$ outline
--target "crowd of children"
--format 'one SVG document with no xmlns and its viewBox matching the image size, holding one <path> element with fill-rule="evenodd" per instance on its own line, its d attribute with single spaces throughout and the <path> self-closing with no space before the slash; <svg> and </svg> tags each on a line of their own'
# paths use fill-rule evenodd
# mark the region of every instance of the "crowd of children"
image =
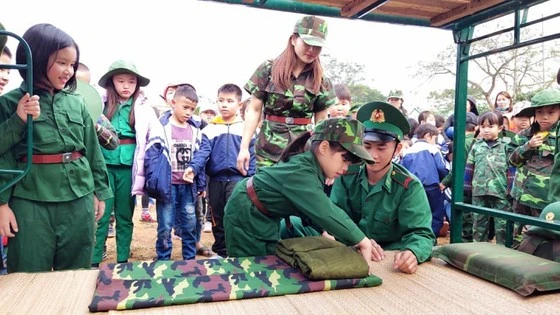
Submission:
<svg viewBox="0 0 560 315">
<path fill-rule="evenodd" d="M 548 192 L 558 143 L 558 121 L 560 117 L 560 89 L 551 88 L 538 92 L 530 101 L 514 105 L 508 92 L 499 92 L 492 110 L 479 115 L 474 97 L 468 96 L 466 130 L 455 130 L 453 116 L 446 118 L 425 110 L 415 119 L 407 116 L 402 91 L 392 90 L 386 102 L 371 102 L 363 106 L 353 106 L 350 89 L 342 84 L 334 85 L 324 76 L 319 57 L 328 32 L 325 20 L 307 15 L 297 22 L 284 50 L 277 59 L 262 62 L 244 87 L 252 96 L 243 102 L 241 87 L 228 83 L 218 87 L 215 104 L 200 100 L 194 85 L 184 81 L 167 84 L 162 97 L 171 109 L 160 114 L 150 106 L 141 89 L 151 83 L 130 60 L 115 60 L 97 84 L 104 90 L 101 115 L 87 108 L 96 102 L 75 91 L 77 79 L 89 82 L 89 69 L 81 63 L 78 45 L 63 31 L 49 24 L 35 24 L 23 36 L 32 49 L 34 70 L 34 93 L 26 93 L 26 72 L 20 71 L 24 85 L 0 97 L 0 127 L 2 131 L 0 168 L 21 168 L 26 159 L 23 132 L 28 113 L 34 118 L 33 166 L 25 178 L 0 195 L 0 236 L 10 237 L 7 271 L 43 271 L 98 267 L 106 256 L 106 240 L 115 224 L 117 263 L 126 263 L 130 258 L 136 195 L 150 196 L 155 203 L 157 217 L 154 221 L 146 208 L 142 220 L 157 223 L 154 259 L 170 260 L 174 236 L 181 239 L 182 259 L 194 259 L 196 255 L 215 257 L 272 254 L 280 237 L 322 235 L 356 247 L 368 263 L 384 259 L 383 249 L 397 250 L 394 267 L 402 272 L 415 273 L 418 265 L 429 259 L 437 235 L 445 236 L 449 227 L 452 144 L 453 136 L 465 132 L 465 203 L 538 217 L 551 200 Z M 497 244 L 505 244 L 505 221 L 485 215 L 464 213 L 463 238 L 467 241 L 487 241 L 495 235 Z M 201 232 L 211 230 L 215 240 L 211 250 L 201 243 Z M 11 52 L 5 47 L 0 58 L 2 63 L 11 63 Z M 0 69 L 0 94 L 8 79 L 5 72 Z M 15 61 L 23 63 L 26 56 L 19 45 Z M 6 260 L 0 242 L 0 274 Z M 10 180 L 2 175 L 0 185 Z"/>
</svg>

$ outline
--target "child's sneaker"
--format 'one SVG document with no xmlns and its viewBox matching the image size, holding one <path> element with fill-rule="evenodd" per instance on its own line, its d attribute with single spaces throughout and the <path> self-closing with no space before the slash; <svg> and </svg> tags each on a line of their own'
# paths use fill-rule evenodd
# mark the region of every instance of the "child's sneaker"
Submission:
<svg viewBox="0 0 560 315">
<path fill-rule="evenodd" d="M 158 222 L 152 218 L 150 213 L 146 211 L 141 214 L 141 218 L 140 221 L 144 222 L 153 223 Z"/>
<path fill-rule="evenodd" d="M 208 221 L 204 223 L 203 231 L 206 233 L 208 233 L 212 232 L 212 226 L 211 222 L 208 222 Z"/>
<path fill-rule="evenodd" d="M 114 238 L 115 236 L 115 231 L 114 224 L 110 223 L 109 225 L 107 237 L 110 238 Z"/>
</svg>

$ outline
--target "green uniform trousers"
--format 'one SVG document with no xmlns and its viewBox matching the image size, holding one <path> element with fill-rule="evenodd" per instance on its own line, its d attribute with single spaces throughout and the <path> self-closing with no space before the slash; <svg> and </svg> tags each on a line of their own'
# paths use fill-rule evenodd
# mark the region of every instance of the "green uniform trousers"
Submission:
<svg viewBox="0 0 560 315">
<path fill-rule="evenodd" d="M 19 230 L 14 237 L 9 239 L 8 262 L 8 272 L 38 272 L 87 268 L 91 268 L 91 256 L 93 243 L 94 223 L 93 194 L 92 193 L 72 201 L 60 202 L 41 202 L 12 197 L 10 204 L 16 218 Z"/>
<path fill-rule="evenodd" d="M 117 166 L 111 165 L 107 165 L 110 186 L 115 197 L 106 200 L 106 208 L 103 216 L 98 222 L 96 234 L 96 241 L 93 253 L 92 263 L 97 264 L 101 262 L 109 225 L 110 215 L 114 210 L 116 225 L 116 236 L 117 262 L 125 262 L 129 259 L 133 228 L 134 196 L 131 196 L 132 178 L 132 167 L 124 165 Z"/>
<path fill-rule="evenodd" d="M 490 216 L 473 212 L 473 240 L 476 242 L 487 242 L 489 237 L 490 221 Z M 483 196 L 479 197 L 475 196 L 472 199 L 473 205 L 485 207 L 498 210 L 511 211 L 511 206 L 507 200 L 492 196 Z M 496 244 L 505 245 L 505 234 L 506 220 L 494 217 L 494 222 L 496 238 Z"/>
</svg>

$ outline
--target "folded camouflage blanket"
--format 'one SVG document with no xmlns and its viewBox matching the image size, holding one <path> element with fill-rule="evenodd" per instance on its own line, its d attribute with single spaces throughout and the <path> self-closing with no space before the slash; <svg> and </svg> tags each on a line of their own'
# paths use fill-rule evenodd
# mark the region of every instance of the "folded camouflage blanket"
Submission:
<svg viewBox="0 0 560 315">
<path fill-rule="evenodd" d="M 310 279 L 314 280 L 333 279 L 356 278 L 363 278 L 368 276 L 368 265 L 361 255 L 356 250 L 341 243 L 319 236 L 311 236 L 281 240 L 278 244 L 276 254 L 293 267 L 299 268 L 304 275 Z"/>
<path fill-rule="evenodd" d="M 360 287 L 371 287 L 380 285 L 382 280 L 375 276 L 359 279 L 349 279 L 310 281 L 297 269 L 290 266 L 275 255 L 268 256 L 182 261 L 139 262 L 120 264 L 108 264 L 100 266 L 95 292 L 89 308 L 90 312 L 144 308 L 150 307 L 252 298 Z"/>
</svg>

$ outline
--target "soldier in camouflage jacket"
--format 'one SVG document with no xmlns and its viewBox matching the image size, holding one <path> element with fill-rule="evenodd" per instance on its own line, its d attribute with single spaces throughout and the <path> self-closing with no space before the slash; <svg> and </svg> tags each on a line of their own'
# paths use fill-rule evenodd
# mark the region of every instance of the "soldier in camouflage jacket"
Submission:
<svg viewBox="0 0 560 315">
<path fill-rule="evenodd" d="M 335 103 L 335 97 L 330 80 L 324 76 L 320 63 L 319 56 L 327 34 L 327 23 L 322 19 L 312 16 L 305 16 L 296 23 L 294 30 L 283 53 L 277 59 L 264 61 L 257 69 L 244 87 L 252 96 L 245 115 L 245 125 L 241 147 L 237 162 L 239 171 L 245 176 L 250 158 L 248 147 L 262 113 L 264 110 L 265 118 L 259 133 L 256 146 L 257 166 L 268 166 L 276 163 L 281 153 L 288 143 L 302 133 L 312 129 L 312 118 L 316 124 L 327 117 L 327 108 Z"/>
</svg>

